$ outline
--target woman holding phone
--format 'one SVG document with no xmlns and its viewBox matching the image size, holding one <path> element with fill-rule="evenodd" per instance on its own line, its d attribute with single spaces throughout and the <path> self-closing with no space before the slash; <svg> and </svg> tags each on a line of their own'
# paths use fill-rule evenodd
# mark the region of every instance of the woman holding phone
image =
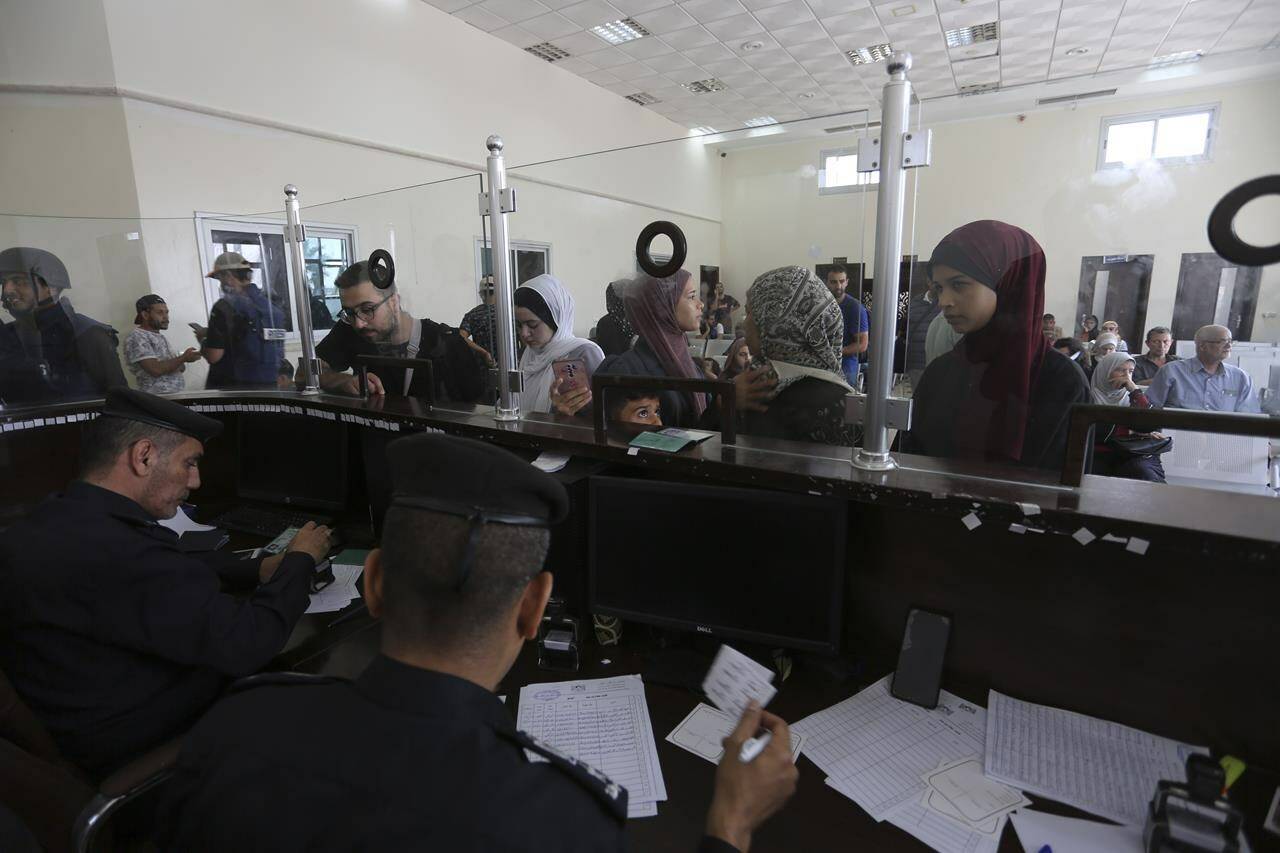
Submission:
<svg viewBox="0 0 1280 853">
<path fill-rule="evenodd" d="M 517 333 L 525 348 L 519 363 L 523 379 L 522 405 L 528 412 L 575 414 L 590 402 L 590 376 L 604 359 L 603 351 L 594 342 L 573 335 L 575 313 L 573 296 L 556 278 L 544 274 L 527 281 L 516 290 L 514 297 Z"/>
</svg>

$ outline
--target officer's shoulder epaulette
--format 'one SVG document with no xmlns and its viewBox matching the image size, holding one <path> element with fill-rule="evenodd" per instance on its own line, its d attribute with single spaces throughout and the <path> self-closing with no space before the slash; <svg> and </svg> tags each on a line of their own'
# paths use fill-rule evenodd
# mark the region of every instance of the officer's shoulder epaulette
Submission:
<svg viewBox="0 0 1280 853">
<path fill-rule="evenodd" d="M 304 673 L 284 671 L 261 673 L 239 679 L 232 684 L 228 690 L 228 694 L 241 693 L 258 687 L 275 686 L 316 686 L 328 684 L 349 683 L 349 680 L 335 676 L 316 675 Z"/>
<path fill-rule="evenodd" d="M 597 769 L 522 731 L 498 729 L 498 733 L 526 750 L 526 756 L 530 753 L 538 756 L 570 777 L 595 797 L 614 818 L 621 822 L 625 821 L 627 814 L 628 791 Z"/>
</svg>

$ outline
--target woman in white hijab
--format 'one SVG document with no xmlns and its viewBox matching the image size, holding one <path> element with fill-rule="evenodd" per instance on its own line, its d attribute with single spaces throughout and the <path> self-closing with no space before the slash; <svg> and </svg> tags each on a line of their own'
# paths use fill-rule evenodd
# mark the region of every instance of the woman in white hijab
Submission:
<svg viewBox="0 0 1280 853">
<path fill-rule="evenodd" d="M 1099 423 L 1096 428 L 1096 440 L 1094 458 L 1094 473 L 1111 476 L 1165 483 L 1165 477 L 1160 458 L 1160 446 L 1165 438 L 1159 433 L 1135 433 L 1124 427 Z M 1129 406 L 1146 409 L 1152 407 L 1142 388 L 1133 382 L 1134 358 L 1127 353 L 1114 352 L 1103 356 L 1097 360 L 1091 379 L 1091 397 L 1095 404 L 1113 406 Z"/>
<path fill-rule="evenodd" d="M 573 335 L 575 314 L 573 297 L 557 278 L 544 274 L 527 281 L 516 290 L 514 299 L 517 334 L 525 349 L 518 363 L 523 377 L 522 405 L 527 411 L 545 413 L 555 410 L 563 414 L 574 414 L 590 402 L 590 376 L 605 357 L 602 351 L 594 342 Z M 555 361 L 581 360 L 588 371 L 574 390 L 559 389 L 554 367 Z"/>
</svg>

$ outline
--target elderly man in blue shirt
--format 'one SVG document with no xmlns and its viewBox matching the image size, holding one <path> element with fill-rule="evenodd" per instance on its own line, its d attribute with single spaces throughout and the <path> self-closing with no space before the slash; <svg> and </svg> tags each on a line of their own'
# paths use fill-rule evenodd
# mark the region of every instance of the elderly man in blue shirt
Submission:
<svg viewBox="0 0 1280 853">
<path fill-rule="evenodd" d="M 1238 367 L 1224 362 L 1231 354 L 1232 336 L 1226 326 L 1208 325 L 1200 328 L 1195 334 L 1196 356 L 1168 363 L 1160 369 L 1148 389 L 1147 395 L 1153 407 L 1229 412 L 1261 413 L 1259 401 L 1253 390 L 1251 377 Z"/>
</svg>

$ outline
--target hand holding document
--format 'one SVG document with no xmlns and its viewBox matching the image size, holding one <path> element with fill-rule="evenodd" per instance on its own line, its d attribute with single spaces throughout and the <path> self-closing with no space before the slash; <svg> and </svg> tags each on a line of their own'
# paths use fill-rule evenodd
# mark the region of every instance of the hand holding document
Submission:
<svg viewBox="0 0 1280 853">
<path fill-rule="evenodd" d="M 727 645 L 722 644 L 702 684 L 703 690 L 716 706 L 735 722 L 742 716 L 750 700 L 756 700 L 763 709 L 776 694 L 776 690 L 771 683 L 774 676 L 773 671 Z"/>
</svg>

